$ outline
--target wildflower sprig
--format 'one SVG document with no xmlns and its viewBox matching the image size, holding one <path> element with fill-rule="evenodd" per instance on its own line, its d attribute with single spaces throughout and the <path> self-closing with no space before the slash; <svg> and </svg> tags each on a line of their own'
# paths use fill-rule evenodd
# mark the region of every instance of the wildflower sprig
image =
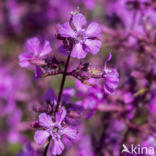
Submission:
<svg viewBox="0 0 156 156">
<path fill-rule="evenodd" d="M 62 62 L 53 56 L 48 56 L 52 49 L 49 41 L 41 42 L 37 37 L 29 39 L 26 43 L 26 52 L 22 53 L 19 57 L 19 63 L 21 67 L 34 68 L 35 74 L 36 79 L 60 74 L 62 75 L 62 79 L 57 99 L 54 98 L 52 103 L 48 100 L 47 102 L 48 106 L 44 108 L 40 108 L 34 107 L 35 112 L 42 112 L 39 116 L 39 120 L 34 126 L 39 125 L 35 128 L 39 129 L 35 133 L 34 139 L 37 144 L 42 145 L 48 142 L 43 155 L 46 156 L 49 148 L 51 148 L 51 155 L 57 155 L 61 154 L 64 149 L 64 145 L 62 141 L 64 136 L 72 140 L 76 140 L 77 136 L 77 130 L 68 126 L 70 125 L 64 121 L 67 115 L 75 117 L 79 115 L 71 111 L 69 111 L 67 106 L 63 106 L 63 102 L 64 86 L 67 76 L 71 76 L 87 85 L 94 86 L 92 87 L 96 88 L 96 83 L 93 84 L 87 81 L 92 79 L 104 81 L 103 87 L 104 93 L 112 94 L 117 87 L 119 82 L 119 75 L 116 69 L 107 67 L 107 63 L 112 57 L 110 52 L 107 60 L 105 61 L 103 70 L 94 66 L 87 62 L 85 63 L 80 63 L 76 68 L 69 72 L 68 73 L 68 69 L 69 63 L 71 58 L 75 58 L 80 59 L 85 58 L 88 53 L 95 55 L 99 52 L 102 44 L 101 40 L 99 38 L 101 31 L 101 26 L 95 22 L 90 23 L 87 28 L 86 26 L 87 22 L 85 16 L 79 12 L 71 13 L 71 17 L 67 23 L 57 25 L 57 31 L 56 38 L 62 41 L 62 45 L 61 47 L 67 57 L 66 61 L 64 65 L 64 69 L 62 69 Z M 97 105 L 93 101 L 93 105 L 95 104 L 95 107 L 83 107 L 86 108 L 92 108 L 90 115 L 97 109 Z M 102 97 L 97 94 L 95 97 L 99 98 Z M 86 98 L 85 103 L 90 102 Z"/>
</svg>

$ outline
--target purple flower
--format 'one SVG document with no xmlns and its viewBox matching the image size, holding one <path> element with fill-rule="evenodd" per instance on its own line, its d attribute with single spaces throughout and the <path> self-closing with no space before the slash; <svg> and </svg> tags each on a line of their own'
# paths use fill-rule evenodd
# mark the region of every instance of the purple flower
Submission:
<svg viewBox="0 0 156 156">
<path fill-rule="evenodd" d="M 105 94 L 103 90 L 100 86 L 102 86 L 99 80 L 97 79 L 90 79 L 85 82 L 89 83 L 93 85 L 89 86 L 85 84 L 84 85 L 81 81 L 77 80 L 76 81 L 75 83 L 77 90 L 80 92 L 77 94 L 78 98 L 83 98 L 83 100 L 76 102 L 75 105 L 82 107 L 84 111 L 84 117 L 88 119 L 92 116 L 93 116 L 97 109 L 100 103 L 104 104 L 105 102 L 104 94 Z"/>
<path fill-rule="evenodd" d="M 82 103 L 85 110 L 86 109 L 93 109 L 97 106 L 97 102 L 98 102 L 96 98 L 92 96 L 88 96 L 90 97 L 85 98 Z"/>
<path fill-rule="evenodd" d="M 104 67 L 104 71 L 103 76 L 105 80 L 104 85 L 104 91 L 109 94 L 112 94 L 117 87 L 118 87 L 119 81 L 119 74 L 116 69 L 112 68 L 107 68 L 107 62 L 110 61 L 110 60 L 112 56 L 110 52 L 109 55 L 105 63 Z"/>
<path fill-rule="evenodd" d="M 30 63 L 37 62 L 41 64 L 43 62 L 39 62 L 42 61 L 38 58 L 42 58 L 51 52 L 52 48 L 51 49 L 50 42 L 48 41 L 44 41 L 44 45 L 43 43 L 42 45 L 38 38 L 34 37 L 35 38 L 28 39 L 25 46 L 26 46 L 26 48 L 27 52 L 25 52 L 19 55 L 19 65 L 22 67 L 28 67 L 32 64 Z"/>
<path fill-rule="evenodd" d="M 45 113 L 41 113 L 39 116 L 39 125 L 43 127 L 45 129 L 41 130 L 37 130 L 35 133 L 34 139 L 37 144 L 41 145 L 45 143 L 48 139 L 50 136 L 53 142 L 52 145 L 52 147 L 51 151 L 53 155 L 57 155 L 61 154 L 64 149 L 64 145 L 61 139 L 62 139 L 63 135 L 64 136 L 68 138 L 73 140 L 76 139 L 77 135 L 77 131 L 76 130 L 72 128 L 67 126 L 65 128 L 64 125 L 62 123 L 66 115 L 66 113 L 65 109 L 62 109 L 60 112 L 56 113 L 56 121 L 52 121 L 52 117 Z"/>
<path fill-rule="evenodd" d="M 85 58 L 88 52 L 90 52 L 94 55 L 96 55 L 99 51 L 101 46 L 101 42 L 97 37 L 101 32 L 101 28 L 98 23 L 93 22 L 89 24 L 88 28 L 85 29 L 84 27 L 87 23 L 87 22 L 84 16 L 80 13 L 73 15 L 72 20 L 72 24 L 68 22 L 62 25 L 58 25 L 59 29 L 59 34 L 62 36 L 60 37 L 71 38 L 73 39 L 75 44 L 74 45 L 71 54 L 72 57 L 80 59 Z"/>
<path fill-rule="evenodd" d="M 63 90 L 62 101 L 63 102 L 68 103 L 72 103 L 70 102 L 71 100 L 71 96 L 72 98 L 75 94 L 75 90 L 72 88 L 68 87 Z"/>
</svg>

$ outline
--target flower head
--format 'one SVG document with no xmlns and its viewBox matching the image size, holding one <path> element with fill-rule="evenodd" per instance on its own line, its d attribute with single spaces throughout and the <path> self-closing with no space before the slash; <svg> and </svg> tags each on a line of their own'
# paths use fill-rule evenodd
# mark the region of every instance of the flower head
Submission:
<svg viewBox="0 0 156 156">
<path fill-rule="evenodd" d="M 51 151 L 53 155 L 56 155 L 61 154 L 64 149 L 64 145 L 61 139 L 63 138 L 61 137 L 66 137 L 73 140 L 76 139 L 77 135 L 77 131 L 76 130 L 72 128 L 67 126 L 65 127 L 63 123 L 63 121 L 66 115 L 66 110 L 64 109 L 63 108 L 60 112 L 56 113 L 56 120 L 54 121 L 52 121 L 52 117 L 49 115 L 45 113 L 41 113 L 39 116 L 39 125 L 43 127 L 43 130 L 37 130 L 35 133 L 34 139 L 37 144 L 41 145 L 45 143 L 48 139 L 50 136 L 53 142 L 52 145 L 52 147 Z"/>
<path fill-rule="evenodd" d="M 99 51 L 101 46 L 101 42 L 97 37 L 101 32 L 101 28 L 98 23 L 93 22 L 89 24 L 88 28 L 84 28 L 84 27 L 87 23 L 87 22 L 84 16 L 80 13 L 72 15 L 72 19 L 71 22 L 64 23 L 63 25 L 58 25 L 59 31 L 60 36 L 66 38 L 72 38 L 74 42 L 73 48 L 71 54 L 71 56 L 79 59 L 85 58 L 88 52 L 93 53 L 91 54 L 96 55 Z"/>
<path fill-rule="evenodd" d="M 117 87 L 118 87 L 119 81 L 119 74 L 115 68 L 107 68 L 107 64 L 109 60 L 110 61 L 112 56 L 110 52 L 109 55 L 105 63 L 104 67 L 104 71 L 103 76 L 105 80 L 104 89 L 105 92 L 109 94 L 112 94 Z"/>
<path fill-rule="evenodd" d="M 34 37 L 35 38 L 28 39 L 25 45 L 27 52 L 25 52 L 19 55 L 19 65 L 22 67 L 28 67 L 32 64 L 31 63 L 39 60 L 39 58 L 42 58 L 51 52 L 52 48 L 51 49 L 50 43 L 49 41 L 45 41 L 44 44 L 41 44 L 41 43 L 38 38 Z"/>
</svg>

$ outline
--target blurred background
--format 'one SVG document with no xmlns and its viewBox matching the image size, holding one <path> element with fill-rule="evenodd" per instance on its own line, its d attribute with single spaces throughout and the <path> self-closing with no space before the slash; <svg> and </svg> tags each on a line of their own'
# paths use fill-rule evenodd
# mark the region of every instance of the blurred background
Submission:
<svg viewBox="0 0 156 156">
<path fill-rule="evenodd" d="M 48 89 L 53 88 L 56 94 L 58 93 L 61 81 L 61 75 L 42 79 L 34 80 L 32 70 L 22 69 L 18 63 L 18 55 L 23 52 L 23 48 L 24 44 L 27 39 L 35 36 L 42 40 L 49 40 L 53 49 L 51 54 L 64 63 L 67 57 L 62 55 L 57 48 L 62 44 L 56 38 L 56 25 L 61 24 L 69 20 L 72 11 L 79 10 L 83 13 L 89 23 L 94 21 L 99 23 L 102 28 L 102 32 L 99 38 L 104 42 L 100 51 L 96 56 L 87 55 L 83 62 L 88 62 L 102 69 L 109 52 L 111 51 L 113 57 L 109 64 L 110 67 L 117 68 L 120 75 L 120 83 L 118 88 L 113 95 L 106 95 L 103 93 L 103 99 L 100 103 L 100 106 L 95 114 L 91 119 L 84 121 L 82 129 L 86 129 L 83 134 L 85 137 L 77 144 L 87 146 L 83 156 L 90 151 L 87 156 L 94 156 L 92 155 L 116 156 L 120 155 L 122 143 L 130 145 L 132 143 L 156 147 L 156 137 L 155 133 L 156 127 L 156 46 L 156 38 L 155 34 L 156 24 L 156 2 L 151 0 L 58 0 L 1 0 L 0 3 L 0 156 L 34 156 L 35 150 L 41 151 L 33 141 L 34 130 L 30 130 L 29 123 L 37 120 L 37 116 L 32 107 L 36 104 L 43 104 L 43 97 Z M 77 95 L 79 91 L 75 86 L 75 81 L 72 77 L 66 80 L 65 88 L 69 86 L 75 90 L 77 99 L 72 97 L 73 103 L 78 99 Z M 78 149 L 83 149 L 76 144 L 62 155 L 74 156 L 79 154 Z M 71 59 L 69 70 L 78 65 L 80 61 L 75 59 Z"/>
</svg>

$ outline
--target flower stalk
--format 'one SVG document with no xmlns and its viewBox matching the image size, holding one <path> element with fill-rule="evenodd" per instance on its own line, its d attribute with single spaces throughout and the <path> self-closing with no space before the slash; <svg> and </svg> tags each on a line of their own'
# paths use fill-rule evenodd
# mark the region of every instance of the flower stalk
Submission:
<svg viewBox="0 0 156 156">
<path fill-rule="evenodd" d="M 69 52 L 65 67 L 65 70 L 64 70 L 61 84 L 60 89 L 58 96 L 57 103 L 55 111 L 55 115 L 57 111 L 58 113 L 59 108 L 62 95 L 65 82 L 67 74 L 67 71 L 70 59 L 71 55 L 71 52 Z"/>
<path fill-rule="evenodd" d="M 48 148 L 50 143 L 48 143 L 45 148 L 44 151 L 43 156 L 46 156 L 47 154 Z"/>
</svg>

